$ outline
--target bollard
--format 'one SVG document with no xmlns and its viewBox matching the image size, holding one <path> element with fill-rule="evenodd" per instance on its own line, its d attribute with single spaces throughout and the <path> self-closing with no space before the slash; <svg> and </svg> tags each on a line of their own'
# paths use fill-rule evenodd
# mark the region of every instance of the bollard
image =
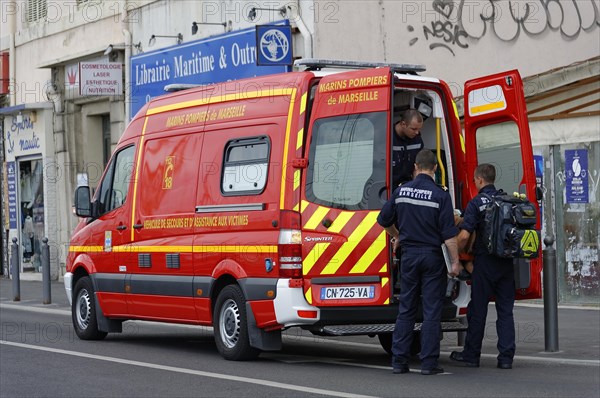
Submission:
<svg viewBox="0 0 600 398">
<path fill-rule="evenodd" d="M 543 239 L 546 247 L 543 251 L 543 290 L 544 312 L 544 325 L 545 347 L 545 352 L 555 352 L 559 350 L 558 337 L 557 281 L 557 268 L 556 251 L 552 246 L 554 242 L 554 237 L 547 237 Z"/>
<path fill-rule="evenodd" d="M 50 271 L 50 261 L 48 240 L 46 236 L 42 240 L 41 258 L 43 285 L 43 304 L 51 304 L 51 294 Z"/>
<path fill-rule="evenodd" d="M 12 284 L 13 296 L 13 301 L 20 301 L 20 283 L 19 250 L 19 246 L 17 243 L 17 238 L 13 238 L 11 248 L 11 257 L 10 261 L 11 269 Z"/>
</svg>

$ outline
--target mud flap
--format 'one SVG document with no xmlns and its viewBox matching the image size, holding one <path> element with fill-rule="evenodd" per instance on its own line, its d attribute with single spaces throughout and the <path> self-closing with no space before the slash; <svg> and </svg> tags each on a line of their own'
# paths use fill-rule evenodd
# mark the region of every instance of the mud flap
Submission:
<svg viewBox="0 0 600 398">
<path fill-rule="evenodd" d="M 255 348 L 264 351 L 277 351 L 282 349 L 282 341 L 281 330 L 279 330 L 268 332 L 257 327 L 256 323 L 250 303 L 246 302 L 246 310 L 249 341 L 250 345 Z"/>
<path fill-rule="evenodd" d="M 95 303 L 96 316 L 97 320 L 98 329 L 100 332 L 115 333 L 122 333 L 122 321 L 118 320 L 109 319 L 104 316 L 99 304 L 97 296 L 96 296 L 94 301 Z"/>
</svg>

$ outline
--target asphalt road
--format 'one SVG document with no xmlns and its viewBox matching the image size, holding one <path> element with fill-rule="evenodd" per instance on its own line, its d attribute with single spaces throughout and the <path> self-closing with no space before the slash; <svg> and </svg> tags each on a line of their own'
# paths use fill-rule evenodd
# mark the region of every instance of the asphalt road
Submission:
<svg viewBox="0 0 600 398">
<path fill-rule="evenodd" d="M 232 362 L 223 360 L 217 352 L 210 328 L 158 324 L 147 322 L 125 322 L 123 334 L 112 334 L 102 341 L 81 341 L 74 334 L 67 309 L 10 304 L 4 301 L 0 305 L 0 397 L 281 397 L 299 397 L 322 396 L 347 397 L 365 396 L 394 397 L 599 397 L 600 368 L 598 339 L 569 345 L 565 336 L 564 351 L 554 354 L 543 354 L 543 328 L 540 345 L 539 309 L 517 308 L 518 352 L 513 371 L 495 369 L 493 310 L 480 369 L 458 368 L 448 358 L 449 351 L 456 348 L 456 340 L 449 334 L 442 343 L 442 356 L 440 363 L 447 372 L 437 376 L 420 376 L 418 359 L 412 362 L 410 374 L 392 375 L 388 357 L 375 339 L 367 337 L 341 338 L 322 338 L 294 329 L 286 333 L 283 351 L 276 353 L 264 353 L 254 362 Z M 568 338 L 590 336 L 599 330 L 600 312 L 592 310 L 566 310 L 563 319 L 571 313 L 577 323 L 569 326 L 581 331 Z"/>
</svg>

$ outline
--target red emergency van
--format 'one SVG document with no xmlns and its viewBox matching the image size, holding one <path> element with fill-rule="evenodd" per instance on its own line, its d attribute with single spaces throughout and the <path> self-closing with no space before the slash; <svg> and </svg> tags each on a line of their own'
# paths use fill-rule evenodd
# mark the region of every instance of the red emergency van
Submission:
<svg viewBox="0 0 600 398">
<path fill-rule="evenodd" d="M 65 287 L 72 304 L 74 331 L 83 339 L 102 339 L 110 332 L 120 332 L 122 322 L 133 319 L 213 326 L 217 348 L 227 360 L 253 359 L 260 351 L 281 349 L 283 330 L 298 326 L 319 335 L 377 335 L 388 353 L 397 310 L 397 269 L 388 238 L 375 219 L 392 190 L 392 127 L 401 112 L 409 108 L 419 109 L 424 119 L 422 135 L 426 147 L 436 152 L 440 166 L 436 182 L 448 188 L 457 209 L 463 209 L 476 190 L 471 178 L 478 162 L 492 162 L 498 169 L 497 185 L 507 191 L 520 191 L 536 202 L 536 181 L 521 78 L 516 70 L 466 82 L 464 136 L 448 84 L 438 79 L 420 76 L 423 66 L 300 59 L 297 72 L 259 77 L 183 90 L 153 99 L 135 116 L 123 134 L 92 198 L 90 187 L 78 187 L 75 194 L 75 213 L 82 218 L 70 241 Z M 517 263 L 517 299 L 539 298 L 541 294 L 540 259 Z M 457 330 L 456 320 L 465 314 L 470 295 L 468 284 L 451 283 L 443 314 L 446 330 Z"/>
</svg>

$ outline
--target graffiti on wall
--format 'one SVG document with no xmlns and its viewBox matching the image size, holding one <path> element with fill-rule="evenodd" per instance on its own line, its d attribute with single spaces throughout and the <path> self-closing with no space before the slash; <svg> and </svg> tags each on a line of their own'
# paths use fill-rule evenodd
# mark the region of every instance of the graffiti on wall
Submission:
<svg viewBox="0 0 600 398">
<path fill-rule="evenodd" d="M 429 45 L 430 50 L 442 48 L 454 55 L 456 50 L 469 48 L 469 39 L 478 40 L 488 35 L 492 35 L 503 41 L 509 42 L 517 40 L 523 35 L 535 37 L 547 32 L 560 32 L 561 36 L 568 40 L 576 39 L 582 31 L 590 31 L 600 26 L 600 9 L 596 0 L 513 0 L 509 1 L 503 0 L 471 1 L 434 0 L 432 4 L 434 19 L 421 25 L 422 37 Z M 420 31 L 412 25 L 407 25 L 408 32 L 418 35 L 410 39 L 410 47 L 420 39 Z"/>
</svg>

